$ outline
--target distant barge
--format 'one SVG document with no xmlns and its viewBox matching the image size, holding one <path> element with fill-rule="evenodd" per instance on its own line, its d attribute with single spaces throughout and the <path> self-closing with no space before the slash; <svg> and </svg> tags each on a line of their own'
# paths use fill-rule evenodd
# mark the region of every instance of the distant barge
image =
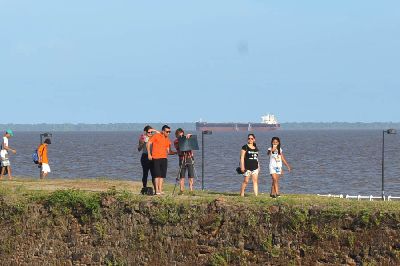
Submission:
<svg viewBox="0 0 400 266">
<path fill-rule="evenodd" d="M 210 130 L 218 132 L 240 132 L 244 131 L 248 132 L 255 131 L 269 131 L 279 129 L 280 125 L 277 121 L 274 115 L 269 114 L 261 117 L 263 122 L 259 123 L 218 123 L 196 122 L 196 130 L 199 131 Z"/>
</svg>

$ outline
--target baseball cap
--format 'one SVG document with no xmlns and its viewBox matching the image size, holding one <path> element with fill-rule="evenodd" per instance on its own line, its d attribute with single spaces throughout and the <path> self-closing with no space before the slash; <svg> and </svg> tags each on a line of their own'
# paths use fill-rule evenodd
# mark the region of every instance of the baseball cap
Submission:
<svg viewBox="0 0 400 266">
<path fill-rule="evenodd" d="M 10 136 L 14 136 L 13 131 L 11 129 L 7 129 L 6 132 L 6 134 L 9 134 Z"/>
</svg>

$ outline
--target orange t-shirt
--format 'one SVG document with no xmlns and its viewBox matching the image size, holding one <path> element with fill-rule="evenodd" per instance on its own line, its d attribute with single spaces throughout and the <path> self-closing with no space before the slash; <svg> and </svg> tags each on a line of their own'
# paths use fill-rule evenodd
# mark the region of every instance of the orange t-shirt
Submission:
<svg viewBox="0 0 400 266">
<path fill-rule="evenodd" d="M 39 162 L 44 163 L 48 164 L 47 147 L 47 145 L 45 144 L 41 144 L 38 149 Z"/>
<path fill-rule="evenodd" d="M 170 147 L 171 143 L 168 137 L 163 137 L 165 136 L 161 134 L 163 133 L 158 133 L 156 134 L 150 138 L 149 143 L 153 144 L 152 145 L 152 150 L 151 154 L 154 159 L 156 159 L 167 158 L 168 154 L 167 155 L 167 150 Z"/>
</svg>

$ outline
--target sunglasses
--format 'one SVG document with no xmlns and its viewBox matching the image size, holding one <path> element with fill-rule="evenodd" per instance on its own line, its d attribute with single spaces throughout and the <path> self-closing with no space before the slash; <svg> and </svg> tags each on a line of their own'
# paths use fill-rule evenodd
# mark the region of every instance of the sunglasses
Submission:
<svg viewBox="0 0 400 266">
<path fill-rule="evenodd" d="M 170 131 L 164 131 L 169 134 L 170 133 L 172 132 Z"/>
<path fill-rule="evenodd" d="M 248 138 L 248 140 L 254 140 L 254 138 Z"/>
<path fill-rule="evenodd" d="M 151 134 L 152 132 L 153 131 L 148 131 L 147 134 Z"/>
</svg>

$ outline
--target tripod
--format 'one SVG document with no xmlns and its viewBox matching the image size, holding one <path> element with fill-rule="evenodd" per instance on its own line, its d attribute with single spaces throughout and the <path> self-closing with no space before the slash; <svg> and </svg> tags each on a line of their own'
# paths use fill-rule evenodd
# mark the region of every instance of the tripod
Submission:
<svg viewBox="0 0 400 266">
<path fill-rule="evenodd" d="M 198 178 L 197 176 L 197 172 L 194 165 L 194 161 L 193 156 L 191 151 L 184 151 L 183 154 L 183 158 L 181 162 L 177 176 L 176 181 L 173 192 L 173 196 L 174 195 L 176 188 L 182 177 L 181 176 L 182 171 L 189 165 L 192 165 L 193 167 L 194 173 L 194 177 L 192 178 Z M 190 159 L 190 161 L 187 160 Z"/>
</svg>

